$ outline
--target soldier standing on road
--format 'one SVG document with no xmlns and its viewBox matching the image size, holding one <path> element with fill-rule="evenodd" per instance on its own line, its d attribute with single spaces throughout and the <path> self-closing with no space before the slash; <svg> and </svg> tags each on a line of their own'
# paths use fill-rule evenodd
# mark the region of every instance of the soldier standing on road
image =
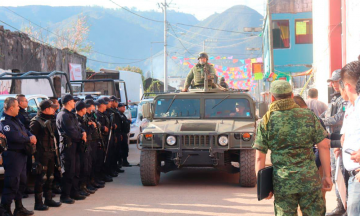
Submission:
<svg viewBox="0 0 360 216">
<path fill-rule="evenodd" d="M 124 173 L 124 169 L 123 171 L 120 167 L 122 167 L 121 154 L 121 136 L 122 132 L 121 121 L 120 113 L 117 109 L 118 105 L 118 101 L 119 99 L 114 96 L 112 96 L 110 97 L 111 103 L 111 108 L 108 110 L 114 114 L 114 119 L 115 123 L 118 127 L 116 128 L 114 132 L 115 138 L 115 143 L 114 152 L 113 156 L 114 160 L 112 163 L 112 169 L 119 173 Z M 118 163 L 119 161 L 119 165 L 118 167 Z"/>
<path fill-rule="evenodd" d="M 225 82 L 225 78 L 223 77 L 221 77 L 220 82 L 220 86 L 227 89 L 229 88 L 228 84 Z"/>
<path fill-rule="evenodd" d="M 321 181 L 315 162 L 314 164 L 315 156 L 313 150 L 314 143 L 317 143 L 320 153 L 320 159 L 324 169 L 323 190 L 331 190 L 332 182 L 330 172 L 330 158 L 329 153 L 330 143 L 327 138 L 327 133 L 322 127 L 314 113 L 307 109 L 302 109 L 294 102 L 291 85 L 285 81 L 278 80 L 273 82 L 270 89 L 272 103 L 268 111 L 264 116 L 258 127 L 256 139 L 253 148 L 256 149 L 256 172 L 265 167 L 266 154 L 269 149 L 271 150 L 271 160 L 274 169 L 273 173 L 274 201 L 275 214 L 278 216 L 287 215 L 296 215 L 299 205 L 303 215 L 319 216 L 325 214 L 325 205 L 321 191 Z M 273 194 L 271 193 L 268 198 L 269 200 Z"/>
<path fill-rule="evenodd" d="M 99 135 L 99 129 L 100 125 L 98 125 L 97 121 L 97 117 L 95 113 L 95 106 L 99 104 L 91 99 L 86 99 L 85 102 L 88 106 L 86 116 L 89 120 L 89 121 L 94 122 L 95 126 L 95 127 L 94 131 L 90 134 L 87 136 L 91 136 L 90 146 L 92 150 L 91 153 L 91 158 L 92 164 L 90 177 L 90 181 L 87 186 L 87 188 L 91 190 L 95 190 L 98 188 L 103 188 L 105 183 L 106 182 L 104 182 L 100 180 L 100 176 L 97 175 L 97 167 L 100 167 L 99 172 L 101 171 L 101 167 L 102 161 L 100 161 L 98 155 L 103 155 L 104 151 L 102 144 L 101 135 L 100 133 Z"/>
<path fill-rule="evenodd" d="M 56 124 L 55 112 L 58 106 L 54 104 L 49 100 L 43 100 L 40 104 L 40 112 L 32 119 L 30 125 L 30 129 L 31 133 L 35 135 L 37 139 L 36 151 L 35 156 L 35 162 L 34 164 L 36 172 L 35 189 L 35 204 L 34 209 L 41 211 L 48 210 L 48 207 L 57 207 L 61 206 L 61 202 L 55 202 L 52 198 L 52 185 L 54 178 L 54 170 L 57 159 L 55 141 L 55 133 L 57 133 Z M 44 191 L 45 202 L 44 204 L 42 198 L 43 196 L 43 189 Z M 57 168 L 61 165 L 57 164 Z"/>
<path fill-rule="evenodd" d="M 60 181 L 61 183 L 61 173 L 60 175 L 61 170 L 59 170 L 57 166 L 62 166 L 60 165 L 56 165 L 54 171 L 54 180 L 52 185 L 52 189 L 53 193 L 57 194 L 61 194 Z M 60 110 L 60 105 L 59 101 L 57 97 L 51 97 L 49 98 L 53 103 L 53 104 L 57 106 L 55 110 L 55 126 L 56 124 L 56 117 L 57 115 Z M 57 149 L 59 149 L 59 136 L 57 132 L 57 129 L 55 129 L 56 133 L 55 132 Z"/>
<path fill-rule="evenodd" d="M 341 78 L 340 70 L 336 70 L 332 73 L 332 77 L 326 81 L 330 82 L 335 92 L 329 105 L 326 111 L 319 116 L 324 123 L 327 129 L 328 133 L 332 134 L 333 133 L 340 133 L 341 128 L 343 123 L 343 120 L 345 112 L 345 107 L 347 106 L 347 102 L 345 102 L 341 95 L 339 82 Z M 342 203 L 339 192 L 336 187 L 335 189 L 337 205 L 335 209 L 331 212 L 326 214 L 326 216 L 333 216 L 342 215 L 346 213 L 345 209 Z M 335 183 L 335 179 L 336 161 L 333 148 L 331 151 L 331 170 L 334 184 Z M 340 160 L 340 170 L 345 174 L 345 170 L 343 164 L 343 160 Z"/>
<path fill-rule="evenodd" d="M 82 140 L 86 143 L 86 133 L 79 127 L 77 119 L 75 114 L 71 112 L 75 107 L 75 102 L 73 97 L 69 94 L 63 96 L 61 100 L 63 105 L 63 109 L 59 113 L 57 116 L 56 121 L 57 128 L 60 136 L 60 145 L 62 164 L 62 168 L 64 171 L 62 181 L 62 193 L 60 199 L 62 203 L 72 204 L 75 202 L 74 199 L 79 200 L 85 199 L 85 197 L 78 194 L 77 188 L 79 183 L 77 178 L 75 175 L 79 173 L 78 167 L 76 163 L 77 152 L 78 144 Z"/>
<path fill-rule="evenodd" d="M 17 116 L 19 112 L 19 106 L 18 102 L 15 98 L 9 97 L 4 100 L 4 111 L 0 120 L 2 129 L 7 139 L 8 150 L 2 153 L 3 161 L 3 165 L 5 170 L 4 181 L 4 186 L 1 199 L 1 203 L 5 210 L 5 215 L 12 215 L 11 208 L 12 200 L 15 200 L 15 208 L 14 215 L 33 215 L 34 213 L 24 208 L 22 202 L 22 196 L 25 190 L 27 181 L 26 173 L 27 151 L 26 149 L 33 148 L 31 145 L 35 145 L 37 141 L 35 136 L 31 134 L 29 130 L 26 129 Z"/>
<path fill-rule="evenodd" d="M 87 187 L 89 180 L 90 182 L 91 162 L 91 153 L 92 149 L 90 145 L 91 139 L 92 139 L 91 135 L 89 135 L 93 133 L 96 126 L 93 125 L 96 123 L 91 122 L 86 116 L 86 110 L 88 106 L 89 105 L 86 105 L 84 101 L 78 101 L 75 106 L 76 111 L 76 115 L 79 122 L 79 126 L 86 132 L 87 136 L 87 142 L 81 142 L 80 146 L 78 147 L 79 157 L 79 163 L 81 168 L 80 171 L 80 190 L 79 194 L 81 195 L 88 196 L 95 193 L 95 190 L 88 189 Z"/>
<path fill-rule="evenodd" d="M 206 73 L 208 76 L 208 84 L 209 88 L 213 88 L 213 84 L 215 85 L 217 82 L 217 78 L 215 70 L 213 66 L 207 62 L 208 60 L 208 56 L 205 52 L 201 52 L 198 57 L 199 63 L 198 63 L 192 68 L 187 76 L 184 87 L 183 91 L 185 92 L 188 91 L 192 81 L 194 81 L 194 86 L 192 86 L 192 88 L 199 89 L 203 89 L 204 87 L 204 81 Z"/>
<path fill-rule="evenodd" d="M 106 151 L 108 147 L 107 145 L 108 141 L 108 137 L 110 129 L 110 121 L 106 115 L 105 113 L 107 108 L 108 102 L 107 102 L 103 99 L 98 99 L 97 102 L 99 104 L 96 113 L 97 119 L 96 119 L 99 125 L 101 126 L 100 129 L 104 145 L 106 146 L 101 147 Z M 101 151 L 98 151 L 98 159 L 99 163 L 97 164 L 96 171 L 96 176 L 101 176 L 101 180 L 107 182 L 111 182 L 113 181 L 112 177 L 107 174 L 106 171 L 105 163 L 104 162 L 105 152 Z"/>
<path fill-rule="evenodd" d="M 128 134 L 130 131 L 131 120 L 128 120 L 124 113 L 126 109 L 125 104 L 121 103 L 119 103 L 118 106 L 118 110 L 120 111 L 121 123 L 121 129 L 122 127 L 121 134 L 121 149 L 122 166 L 127 167 L 131 167 L 127 159 L 128 158 L 129 150 L 128 138 Z"/>
<path fill-rule="evenodd" d="M 108 147 L 105 163 L 105 171 L 108 175 L 112 177 L 116 177 L 118 176 L 118 172 L 117 171 L 113 169 L 113 164 L 115 160 L 114 153 L 116 149 L 116 145 L 115 147 L 116 142 L 115 131 L 117 128 L 116 120 L 115 115 L 111 110 L 112 105 L 112 101 L 107 97 L 105 97 L 104 100 L 109 103 L 107 105 L 107 110 L 104 112 L 105 114 L 112 124 L 110 128 L 112 133 L 109 133 L 108 140 L 107 142 L 108 144 L 107 149 Z M 112 136 L 110 137 L 109 137 L 110 135 Z"/>
<path fill-rule="evenodd" d="M 28 101 L 25 96 L 26 95 L 20 94 L 19 93 L 16 97 L 16 98 L 18 101 L 20 109 L 18 116 L 19 119 L 23 124 L 28 131 L 29 129 L 31 118 L 29 114 L 25 109 L 27 109 L 28 105 Z M 32 163 L 32 155 L 28 155 L 27 162 L 27 175 L 30 175 L 31 171 Z M 23 198 L 27 198 L 28 196 L 28 194 L 33 194 L 34 192 L 33 190 L 28 187 L 28 182 L 25 191 L 24 195 L 23 193 Z"/>
</svg>

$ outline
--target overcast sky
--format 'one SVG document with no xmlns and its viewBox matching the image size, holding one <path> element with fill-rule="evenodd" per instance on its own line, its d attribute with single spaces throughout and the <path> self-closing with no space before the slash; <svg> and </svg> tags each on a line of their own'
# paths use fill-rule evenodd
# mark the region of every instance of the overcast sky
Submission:
<svg viewBox="0 0 360 216">
<path fill-rule="evenodd" d="M 170 9 L 187 13 L 195 15 L 196 19 L 202 20 L 206 18 L 215 13 L 220 13 L 231 7 L 235 5 L 246 5 L 256 10 L 264 16 L 265 8 L 264 4 L 265 0 L 221 0 L 223 1 L 215 0 L 167 0 L 167 3 L 171 3 L 170 5 Z M 14 6 L 37 5 L 64 6 L 100 6 L 108 8 L 117 8 L 117 6 L 108 0 L 39 0 L 0 0 L 0 6 Z M 130 8 L 135 7 L 139 10 L 160 10 L 157 5 L 160 1 L 162 4 L 165 0 L 112 0 L 121 6 L 125 6 Z"/>
</svg>

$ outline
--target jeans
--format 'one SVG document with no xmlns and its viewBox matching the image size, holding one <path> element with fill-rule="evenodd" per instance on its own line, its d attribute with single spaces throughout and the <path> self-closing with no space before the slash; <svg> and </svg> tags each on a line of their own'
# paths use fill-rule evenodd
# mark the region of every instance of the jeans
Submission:
<svg viewBox="0 0 360 216">
<path fill-rule="evenodd" d="M 350 216 L 356 216 L 360 215 L 360 182 L 359 182 L 355 179 L 356 178 L 352 176 L 349 178 L 348 185 L 348 193 L 347 210 L 347 214 Z"/>
</svg>

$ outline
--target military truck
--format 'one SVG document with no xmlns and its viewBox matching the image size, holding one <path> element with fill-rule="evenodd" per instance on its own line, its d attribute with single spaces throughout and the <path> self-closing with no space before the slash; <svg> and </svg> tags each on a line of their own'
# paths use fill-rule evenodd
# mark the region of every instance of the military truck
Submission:
<svg viewBox="0 0 360 216">
<path fill-rule="evenodd" d="M 231 173 L 239 173 L 239 185 L 245 187 L 252 187 L 256 186 L 255 161 L 255 150 L 251 149 L 255 139 L 256 123 L 257 118 L 255 104 L 251 96 L 243 90 L 225 91 L 218 89 L 205 90 L 194 90 L 190 92 L 172 93 L 157 95 L 151 103 L 143 104 L 143 117 L 150 120 L 148 126 L 144 128 L 140 138 L 141 153 L 140 166 L 141 181 L 144 186 L 155 186 L 159 184 L 160 174 L 187 167 L 211 167 Z"/>
</svg>

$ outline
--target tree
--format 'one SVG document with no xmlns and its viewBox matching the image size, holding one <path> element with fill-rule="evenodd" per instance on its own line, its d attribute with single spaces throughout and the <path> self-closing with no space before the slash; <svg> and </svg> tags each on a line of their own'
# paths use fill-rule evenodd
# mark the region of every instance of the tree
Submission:
<svg viewBox="0 0 360 216">
<path fill-rule="evenodd" d="M 80 53 L 90 53 L 92 50 L 92 46 L 87 40 L 89 34 L 90 28 L 87 22 L 87 17 L 82 14 L 78 16 L 76 20 L 72 21 L 69 25 L 65 25 L 63 28 L 59 28 L 55 30 L 57 37 L 55 38 L 54 45 L 57 47 L 61 49 L 67 48 L 73 51 Z"/>
</svg>

